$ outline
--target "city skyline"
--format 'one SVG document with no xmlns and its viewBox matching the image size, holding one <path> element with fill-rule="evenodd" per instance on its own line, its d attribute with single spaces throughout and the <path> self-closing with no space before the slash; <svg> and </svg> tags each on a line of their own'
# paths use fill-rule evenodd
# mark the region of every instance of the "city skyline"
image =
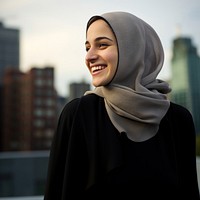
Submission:
<svg viewBox="0 0 200 200">
<path fill-rule="evenodd" d="M 53 0 L 46 1 L 28 0 L 0 0 L 0 21 L 4 22 L 4 27 L 20 29 L 21 60 L 20 69 L 27 72 L 32 66 L 41 67 L 48 65 L 55 66 L 55 85 L 60 95 L 68 95 L 67 91 L 68 87 L 71 82 L 79 82 L 84 79 L 89 83 L 91 78 L 84 62 L 85 50 L 84 44 L 85 40 L 85 29 L 86 23 L 91 16 L 97 14 L 101 14 L 105 12 L 120 10 L 130 12 L 143 19 L 151 25 L 156 30 L 162 41 L 165 53 L 165 61 L 164 66 L 160 74 L 161 78 L 170 78 L 170 63 L 173 39 L 178 36 L 191 37 L 192 41 L 199 51 L 200 41 L 200 32 L 199 28 L 200 22 L 200 4 L 199 0 L 188 0 L 169 2 L 163 2 L 156 0 L 152 0 L 150 4 L 146 5 L 146 1 L 142 0 L 137 0 L 133 1 L 129 0 L 121 1 L 117 0 L 105 1 L 93 1 L 87 0 L 83 2 L 80 0 L 69 1 L 71 0 L 61 0 L 57 1 Z"/>
</svg>

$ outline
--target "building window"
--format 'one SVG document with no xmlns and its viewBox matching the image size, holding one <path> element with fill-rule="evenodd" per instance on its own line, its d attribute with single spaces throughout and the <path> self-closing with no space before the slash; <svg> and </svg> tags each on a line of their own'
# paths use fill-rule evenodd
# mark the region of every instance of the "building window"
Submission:
<svg viewBox="0 0 200 200">
<path fill-rule="evenodd" d="M 34 82 L 36 86 L 41 86 L 45 83 L 44 82 L 42 79 L 38 78 L 34 80 L 36 81 Z"/>
<path fill-rule="evenodd" d="M 38 119 L 34 121 L 34 126 L 38 128 L 40 128 L 44 126 L 44 121 L 40 119 L 41 120 Z"/>
<path fill-rule="evenodd" d="M 51 117 L 55 115 L 55 114 L 54 110 L 50 109 L 47 109 L 46 111 L 46 115 L 47 117 Z"/>
<path fill-rule="evenodd" d="M 39 108 L 38 108 L 34 110 L 34 114 L 36 117 L 40 117 L 43 116 L 43 110 Z"/>
</svg>

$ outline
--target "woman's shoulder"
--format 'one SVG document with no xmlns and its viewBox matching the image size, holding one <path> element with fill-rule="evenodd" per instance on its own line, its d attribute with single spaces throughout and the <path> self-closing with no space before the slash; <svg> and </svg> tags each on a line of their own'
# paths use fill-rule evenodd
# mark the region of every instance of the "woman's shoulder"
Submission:
<svg viewBox="0 0 200 200">
<path fill-rule="evenodd" d="M 81 97 L 73 99 L 67 103 L 64 107 L 62 112 L 66 113 L 70 113 L 74 114 L 78 108 L 78 107 L 80 108 L 85 107 L 89 108 L 88 107 L 97 105 L 98 102 L 102 102 L 103 100 L 103 98 L 98 96 L 95 94 L 88 94 L 90 95 L 85 95 Z"/>
<path fill-rule="evenodd" d="M 193 117 L 190 111 L 185 107 L 181 105 L 177 104 L 173 102 L 170 102 L 170 106 L 166 116 L 167 116 L 168 120 L 171 121 L 172 125 L 173 123 L 175 128 L 176 127 L 180 129 L 182 129 L 183 132 L 189 130 L 193 132 L 194 130 L 194 124 Z"/>
<path fill-rule="evenodd" d="M 174 117 L 178 117 L 183 118 L 187 116 L 188 117 L 192 117 L 191 112 L 185 107 L 179 104 L 172 102 L 170 102 L 170 106 L 169 111 L 172 115 L 173 114 Z"/>
<path fill-rule="evenodd" d="M 62 113 L 65 112 L 70 112 L 71 113 L 72 112 L 73 113 L 76 109 L 80 101 L 80 98 L 77 98 L 70 100 L 68 103 L 67 102 L 63 108 Z"/>
<path fill-rule="evenodd" d="M 103 98 L 93 93 L 87 95 L 85 95 L 81 97 L 81 102 L 91 103 L 95 102 L 94 103 L 101 101 L 100 102 L 104 99 Z"/>
</svg>

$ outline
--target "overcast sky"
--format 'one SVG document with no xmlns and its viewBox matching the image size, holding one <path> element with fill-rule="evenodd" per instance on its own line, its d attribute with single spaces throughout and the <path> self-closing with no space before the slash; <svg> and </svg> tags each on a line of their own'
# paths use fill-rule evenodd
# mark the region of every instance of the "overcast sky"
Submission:
<svg viewBox="0 0 200 200">
<path fill-rule="evenodd" d="M 112 11 L 125 11 L 130 12 L 146 21 L 154 28 L 160 37 L 165 51 L 165 61 L 163 69 L 158 77 L 165 79 L 170 78 L 170 64 L 172 45 L 173 40 L 178 36 L 184 36 L 191 37 L 194 45 L 200 50 L 200 0 L 176 0 L 172 1 L 152 0 L 63 0 L 0 0 L 0 19 L 7 28 L 20 28 L 20 47 L 21 51 L 20 64 L 20 69 L 26 72 L 33 66 L 42 67 L 46 65 L 51 65 L 55 67 L 55 86 L 60 95 L 68 95 L 68 87 L 69 83 L 83 81 L 81 80 L 92 81 L 84 62 L 85 52 L 85 27 L 88 20 L 92 15 L 100 14 Z"/>
</svg>

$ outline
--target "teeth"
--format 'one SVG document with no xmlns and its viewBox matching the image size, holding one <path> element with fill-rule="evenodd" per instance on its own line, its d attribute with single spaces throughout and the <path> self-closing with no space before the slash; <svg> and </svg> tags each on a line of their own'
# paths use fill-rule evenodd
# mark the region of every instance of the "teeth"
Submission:
<svg viewBox="0 0 200 200">
<path fill-rule="evenodd" d="M 104 66 L 95 66 L 91 68 L 91 70 L 92 72 L 104 69 L 106 67 Z"/>
</svg>

